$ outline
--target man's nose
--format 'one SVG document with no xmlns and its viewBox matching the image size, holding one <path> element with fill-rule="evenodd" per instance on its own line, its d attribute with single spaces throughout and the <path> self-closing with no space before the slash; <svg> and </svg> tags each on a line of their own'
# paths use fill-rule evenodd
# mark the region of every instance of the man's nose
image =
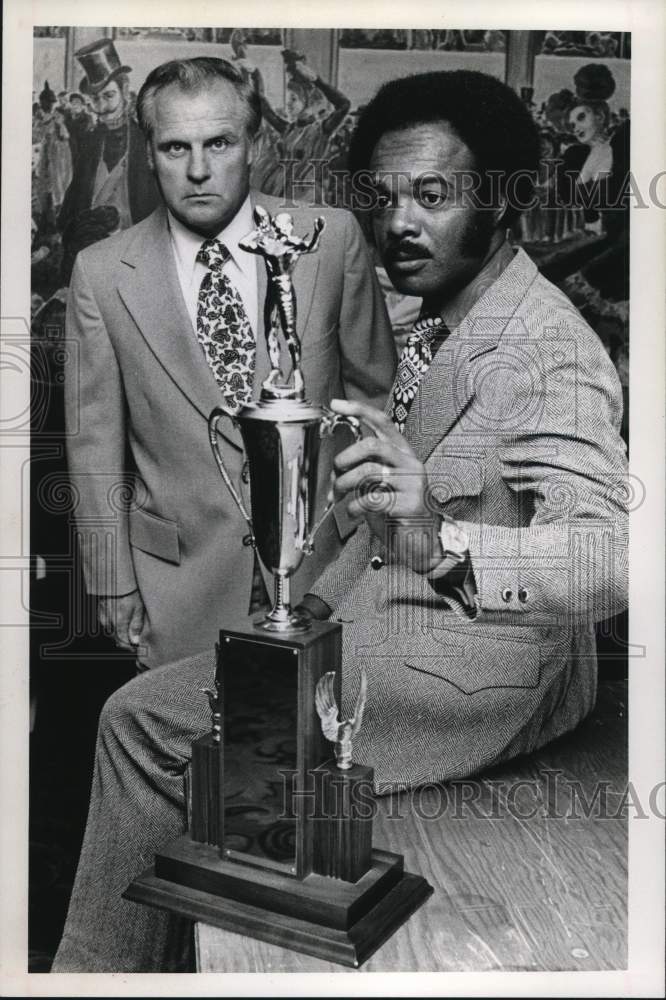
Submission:
<svg viewBox="0 0 666 1000">
<path fill-rule="evenodd" d="M 413 201 L 399 200 L 387 214 L 387 223 L 390 234 L 398 238 L 408 235 L 415 235 L 420 231 L 420 226 Z"/>
<path fill-rule="evenodd" d="M 204 149 L 197 149 L 193 147 L 190 152 L 188 163 L 188 177 L 192 182 L 199 183 L 209 178 L 210 172 L 208 158 L 208 152 Z"/>
</svg>

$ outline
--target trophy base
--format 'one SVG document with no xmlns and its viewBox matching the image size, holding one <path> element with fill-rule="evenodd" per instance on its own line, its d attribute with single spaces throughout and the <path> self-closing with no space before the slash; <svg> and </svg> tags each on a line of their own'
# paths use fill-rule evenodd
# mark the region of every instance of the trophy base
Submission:
<svg viewBox="0 0 666 1000">
<path fill-rule="evenodd" d="M 262 618 L 256 619 L 253 623 L 253 627 L 258 630 L 273 633 L 301 633 L 307 631 L 311 628 L 311 620 L 308 616 L 302 615 L 292 611 L 287 618 L 283 619 L 271 618 L 270 614 Z"/>
<path fill-rule="evenodd" d="M 221 859 L 217 847 L 192 842 L 186 835 L 156 855 L 156 864 L 134 880 L 124 894 L 124 898 L 172 912 L 188 919 L 205 923 L 352 968 L 359 968 L 426 900 L 434 890 L 423 877 L 403 872 L 402 856 L 374 849 L 371 869 L 354 884 L 314 873 L 302 880 L 277 872 L 251 868 Z"/>
</svg>

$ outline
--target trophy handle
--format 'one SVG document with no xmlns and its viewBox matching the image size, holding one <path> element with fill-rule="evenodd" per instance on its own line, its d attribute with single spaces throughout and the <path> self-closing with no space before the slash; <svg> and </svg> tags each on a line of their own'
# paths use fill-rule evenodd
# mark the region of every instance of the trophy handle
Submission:
<svg viewBox="0 0 666 1000">
<path fill-rule="evenodd" d="M 350 430 L 356 443 L 361 440 L 362 435 L 360 422 L 357 418 L 335 413 L 324 408 L 322 421 L 320 428 L 320 437 L 332 436 L 338 428 L 345 427 Z M 335 501 L 331 499 L 327 503 L 320 517 L 303 543 L 302 547 L 305 554 L 311 554 L 313 550 L 313 542 L 321 526 L 333 509 Z"/>
<path fill-rule="evenodd" d="M 217 426 L 221 417 L 226 417 L 236 424 L 233 414 L 223 407 L 218 406 L 213 409 L 208 420 L 209 441 L 221 475 L 231 495 L 248 525 L 251 538 L 251 546 L 255 548 L 255 535 L 252 520 L 244 505 L 243 500 L 235 488 L 227 471 L 219 451 Z"/>
</svg>

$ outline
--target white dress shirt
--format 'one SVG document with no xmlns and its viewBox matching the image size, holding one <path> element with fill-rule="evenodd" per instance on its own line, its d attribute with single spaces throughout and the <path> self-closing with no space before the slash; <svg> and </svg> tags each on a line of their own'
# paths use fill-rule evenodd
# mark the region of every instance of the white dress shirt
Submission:
<svg viewBox="0 0 666 1000">
<path fill-rule="evenodd" d="M 231 256 L 224 266 L 223 271 L 239 293 L 256 339 L 258 327 L 258 284 L 257 269 L 258 261 L 256 256 L 240 249 L 238 242 L 255 229 L 249 194 L 234 218 L 217 236 L 230 252 Z M 168 211 L 169 227 L 178 276 L 186 306 L 195 332 L 197 328 L 197 310 L 200 285 L 209 268 L 195 259 L 205 239 L 188 229 Z"/>
</svg>

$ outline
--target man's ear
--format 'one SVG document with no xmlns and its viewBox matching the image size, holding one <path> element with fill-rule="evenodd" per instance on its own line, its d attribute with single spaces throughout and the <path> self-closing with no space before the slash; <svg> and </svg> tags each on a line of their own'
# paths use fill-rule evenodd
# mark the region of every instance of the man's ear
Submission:
<svg viewBox="0 0 666 1000">
<path fill-rule="evenodd" d="M 495 228 L 499 228 L 503 223 L 509 206 L 508 201 L 505 195 L 501 195 L 497 206 L 493 211 L 493 215 L 495 224 Z"/>
<path fill-rule="evenodd" d="M 248 167 L 252 166 L 256 158 L 257 152 L 258 139 L 258 135 L 256 132 L 254 136 L 250 137 L 250 141 L 248 145 L 247 160 L 246 160 Z"/>
<path fill-rule="evenodd" d="M 151 138 L 146 138 L 146 156 L 149 167 L 153 173 L 155 169 Z"/>
</svg>

